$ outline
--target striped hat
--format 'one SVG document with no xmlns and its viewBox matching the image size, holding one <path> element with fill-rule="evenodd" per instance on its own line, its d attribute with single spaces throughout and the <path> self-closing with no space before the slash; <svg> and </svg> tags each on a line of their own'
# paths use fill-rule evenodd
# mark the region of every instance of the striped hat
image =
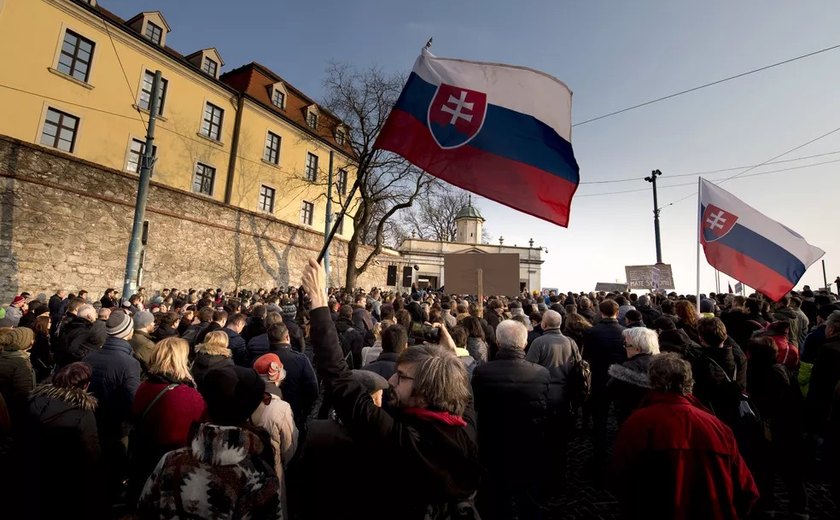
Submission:
<svg viewBox="0 0 840 520">
<path fill-rule="evenodd" d="M 127 339 L 131 334 L 133 330 L 133 319 L 127 314 L 118 310 L 111 313 L 106 323 L 106 332 L 109 336 L 113 336 L 122 339 Z"/>
</svg>

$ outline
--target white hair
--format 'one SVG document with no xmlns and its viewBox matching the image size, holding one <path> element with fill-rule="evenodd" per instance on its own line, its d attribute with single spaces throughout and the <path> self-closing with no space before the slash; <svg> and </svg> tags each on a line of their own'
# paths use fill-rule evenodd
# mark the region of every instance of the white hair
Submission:
<svg viewBox="0 0 840 520">
<path fill-rule="evenodd" d="M 552 310 L 546 310 L 542 318 L 542 325 L 544 329 L 556 328 L 560 328 L 562 324 L 562 316 L 559 312 Z"/>
<path fill-rule="evenodd" d="M 95 322 L 98 318 L 98 314 L 96 310 L 93 306 L 89 304 L 85 304 L 80 307 L 77 312 L 77 316 L 84 318 L 91 322 Z"/>
<path fill-rule="evenodd" d="M 649 296 L 645 295 L 640 295 L 637 300 L 637 304 L 640 306 L 649 306 L 650 304 L 650 300 Z"/>
<path fill-rule="evenodd" d="M 528 331 L 524 324 L 516 320 L 508 319 L 499 323 L 496 330 L 496 339 L 499 347 L 512 347 L 524 349 L 527 344 L 527 339 Z"/>
<path fill-rule="evenodd" d="M 634 327 L 621 331 L 625 341 L 629 346 L 638 348 L 641 353 L 655 355 L 660 353 L 658 338 L 656 332 L 645 327 Z"/>
</svg>

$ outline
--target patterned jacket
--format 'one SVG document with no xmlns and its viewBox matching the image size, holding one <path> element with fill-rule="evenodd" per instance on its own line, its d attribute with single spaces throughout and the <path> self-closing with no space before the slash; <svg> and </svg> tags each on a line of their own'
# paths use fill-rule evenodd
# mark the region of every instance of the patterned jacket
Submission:
<svg viewBox="0 0 840 520">
<path fill-rule="evenodd" d="M 162 458 L 146 483 L 139 501 L 138 510 L 141 518 L 171 519 L 176 518 L 253 519 L 283 519 L 280 484 L 269 462 L 262 456 L 265 446 L 259 436 L 250 431 L 235 427 L 221 426 L 205 423 L 200 426 L 189 447 L 171 451 Z"/>
</svg>

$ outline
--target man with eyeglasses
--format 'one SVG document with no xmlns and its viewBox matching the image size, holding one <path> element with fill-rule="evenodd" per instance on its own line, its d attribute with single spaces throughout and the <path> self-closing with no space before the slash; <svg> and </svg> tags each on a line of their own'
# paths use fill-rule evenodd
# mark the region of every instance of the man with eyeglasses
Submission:
<svg viewBox="0 0 840 520">
<path fill-rule="evenodd" d="M 455 356 L 453 344 L 445 329 L 441 329 L 441 340 L 445 345 L 418 345 L 403 351 L 397 361 L 395 374 L 389 379 L 391 399 L 389 410 L 377 407 L 368 392 L 354 377 L 344 360 L 337 333 L 328 309 L 323 267 L 311 259 L 304 270 L 302 284 L 311 300 L 311 333 L 318 373 L 331 397 L 338 417 L 348 428 L 355 443 L 369 447 L 370 463 L 383 476 L 366 512 L 366 519 L 384 518 L 419 519 L 429 517 L 459 517 L 461 511 L 472 509 L 471 498 L 477 488 L 481 471 L 476 440 L 475 419 L 467 373 L 461 361 Z"/>
</svg>

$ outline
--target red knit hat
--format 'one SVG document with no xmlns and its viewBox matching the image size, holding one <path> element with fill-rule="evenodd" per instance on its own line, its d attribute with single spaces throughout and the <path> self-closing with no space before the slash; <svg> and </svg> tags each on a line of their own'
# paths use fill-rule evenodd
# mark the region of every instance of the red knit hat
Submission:
<svg viewBox="0 0 840 520">
<path fill-rule="evenodd" d="M 267 379 L 274 382 L 282 381 L 285 377 L 285 372 L 282 362 L 276 353 L 268 353 L 261 356 L 255 361 L 254 366 L 255 371 L 262 376 L 266 376 Z"/>
<path fill-rule="evenodd" d="M 19 295 L 14 297 L 11 303 L 12 306 L 17 305 L 21 303 L 25 302 L 25 298 L 23 296 Z"/>
</svg>

